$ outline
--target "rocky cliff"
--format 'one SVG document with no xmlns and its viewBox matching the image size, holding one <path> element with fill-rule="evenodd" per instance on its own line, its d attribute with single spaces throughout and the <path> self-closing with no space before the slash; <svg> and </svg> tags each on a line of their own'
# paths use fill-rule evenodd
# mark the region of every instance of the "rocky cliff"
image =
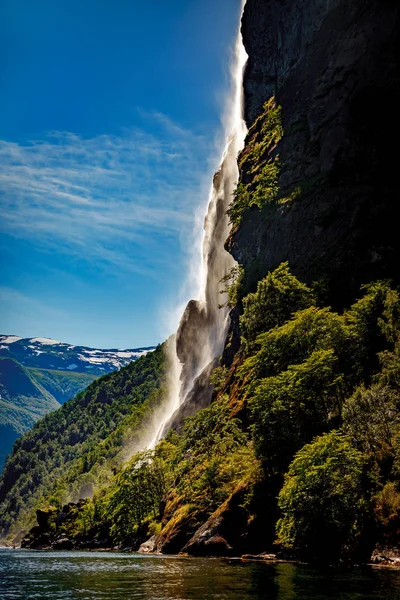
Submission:
<svg viewBox="0 0 400 600">
<path fill-rule="evenodd" d="M 235 229 L 229 243 L 229 249 L 245 270 L 247 290 L 254 289 L 257 280 L 283 261 L 288 261 L 294 274 L 307 282 L 325 279 L 329 301 L 339 308 L 355 295 L 360 284 L 373 279 L 387 277 L 399 280 L 397 265 L 400 243 L 397 228 L 396 209 L 398 190 L 396 166 L 400 95 L 398 50 L 395 42 L 399 35 L 399 2 L 387 0 L 247 0 L 242 21 L 242 33 L 249 59 L 244 78 L 245 116 L 249 127 L 262 111 L 263 104 L 273 96 L 282 108 L 283 136 L 270 155 L 279 157 L 280 169 L 278 184 L 280 196 L 296 196 L 292 201 L 263 208 L 251 207 L 244 215 L 240 226 Z"/>
</svg>

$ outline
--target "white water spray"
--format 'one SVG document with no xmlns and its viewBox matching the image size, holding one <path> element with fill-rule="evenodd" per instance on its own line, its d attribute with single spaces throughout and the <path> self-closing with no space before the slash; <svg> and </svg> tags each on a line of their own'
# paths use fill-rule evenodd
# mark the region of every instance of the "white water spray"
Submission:
<svg viewBox="0 0 400 600">
<path fill-rule="evenodd" d="M 157 433 L 147 447 L 153 448 L 157 441 L 165 435 L 174 421 L 174 416 L 179 412 L 179 420 L 209 403 L 212 391 L 209 382 L 209 378 L 217 358 L 221 355 L 229 325 L 229 308 L 220 308 L 221 298 L 221 280 L 236 263 L 224 247 L 230 228 L 226 212 L 231 202 L 238 178 L 237 155 L 243 147 L 247 131 L 243 116 L 243 73 L 247 59 L 247 55 L 243 45 L 239 26 L 231 69 L 231 87 L 225 127 L 225 148 L 223 152 L 220 166 L 213 179 L 210 194 L 208 208 L 204 223 L 204 234 L 202 244 L 202 261 L 200 269 L 198 300 L 190 301 L 181 319 L 177 333 L 167 341 L 168 374 L 167 379 L 168 393 Z M 242 15 L 245 1 L 242 5 Z"/>
</svg>

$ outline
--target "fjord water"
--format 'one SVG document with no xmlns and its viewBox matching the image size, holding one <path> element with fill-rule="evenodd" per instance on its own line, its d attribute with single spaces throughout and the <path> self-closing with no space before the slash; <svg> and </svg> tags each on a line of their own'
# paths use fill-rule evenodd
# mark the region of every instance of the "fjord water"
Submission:
<svg viewBox="0 0 400 600">
<path fill-rule="evenodd" d="M 135 600 L 340 600 L 400 600 L 400 572 L 393 570 L 378 570 L 368 569 L 343 572 L 332 570 L 321 572 L 308 567 L 288 564 L 261 564 L 257 562 L 244 563 L 232 560 L 155 556 L 106 552 L 53 552 L 0 550 L 0 599 L 5 600 Z"/>
</svg>

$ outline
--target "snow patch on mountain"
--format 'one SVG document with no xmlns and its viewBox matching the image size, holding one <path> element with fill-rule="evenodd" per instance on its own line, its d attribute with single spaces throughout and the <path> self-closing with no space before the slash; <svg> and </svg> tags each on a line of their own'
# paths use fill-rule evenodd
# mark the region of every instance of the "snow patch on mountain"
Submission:
<svg viewBox="0 0 400 600">
<path fill-rule="evenodd" d="M 0 357 L 5 356 L 13 358 L 25 366 L 79 372 L 89 372 L 102 375 L 123 367 L 133 360 L 137 359 L 155 349 L 154 347 L 127 349 L 98 349 L 81 346 L 76 346 L 48 338 L 23 338 L 12 335 L 0 335 Z"/>
<path fill-rule="evenodd" d="M 33 343 L 39 343 L 45 345 L 58 345 L 60 344 L 67 345 L 62 342 L 48 338 L 31 338 L 29 341 Z"/>
<path fill-rule="evenodd" d="M 1 335 L 0 338 L 0 342 L 6 344 L 11 344 L 18 341 L 22 339 L 20 337 L 12 335 L 6 336 L 8 335 Z"/>
</svg>

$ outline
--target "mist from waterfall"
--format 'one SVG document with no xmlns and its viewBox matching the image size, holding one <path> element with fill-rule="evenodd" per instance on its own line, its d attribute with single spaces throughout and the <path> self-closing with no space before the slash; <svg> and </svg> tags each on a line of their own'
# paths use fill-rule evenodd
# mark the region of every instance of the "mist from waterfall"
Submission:
<svg viewBox="0 0 400 600">
<path fill-rule="evenodd" d="M 201 264 L 193 265 L 199 275 L 197 279 L 198 283 L 197 299 L 189 302 L 181 318 L 178 330 L 166 343 L 167 363 L 167 398 L 158 419 L 157 433 L 147 445 L 150 449 L 167 433 L 178 413 L 180 419 L 209 404 L 212 392 L 209 377 L 223 349 L 229 325 L 229 308 L 220 306 L 226 299 L 220 292 L 222 287 L 221 280 L 235 265 L 234 258 L 224 249 L 224 244 L 229 234 L 230 226 L 226 212 L 231 202 L 238 178 L 237 155 L 243 147 L 247 131 L 243 116 L 243 74 L 247 58 L 240 30 L 241 15 L 231 68 L 231 83 L 225 121 L 225 145 L 219 169 L 214 175 L 209 196 L 208 208 L 204 223 Z M 245 0 L 242 4 L 242 16 Z"/>
</svg>

